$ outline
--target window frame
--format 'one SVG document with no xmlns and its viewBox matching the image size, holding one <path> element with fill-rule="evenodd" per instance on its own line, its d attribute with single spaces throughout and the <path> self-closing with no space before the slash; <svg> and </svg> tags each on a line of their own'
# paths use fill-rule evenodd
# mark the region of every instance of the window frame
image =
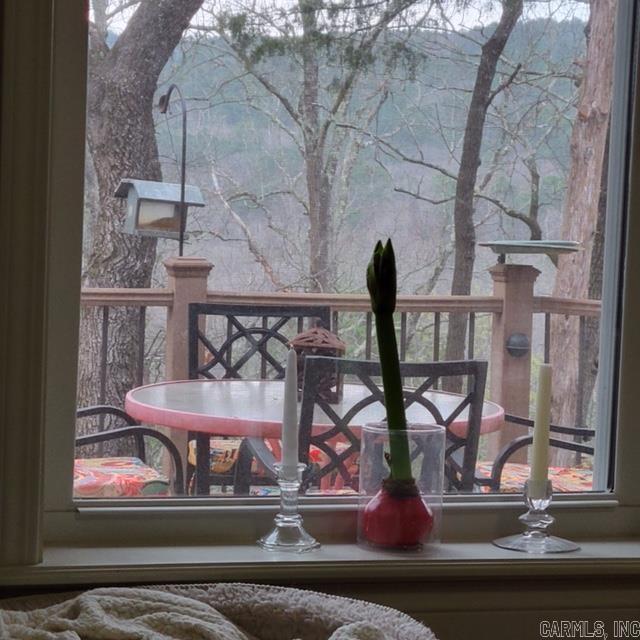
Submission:
<svg viewBox="0 0 640 640">
<path fill-rule="evenodd" d="M 43 383 L 30 388 L 25 384 L 4 385 L 4 406 L 18 410 L 33 402 L 37 409 L 24 429 L 23 443 L 7 439 L 13 423 L 2 418 L 0 429 L 13 448 L 6 449 L 0 469 L 0 505 L 5 515 L 25 511 L 32 521 L 25 541 L 0 531 L 0 561 L 18 557 L 25 565 L 41 557 L 41 544 L 63 544 L 169 544 L 179 538 L 186 544 L 250 544 L 270 526 L 274 511 L 274 501 L 232 500 L 219 505 L 207 499 L 189 499 L 188 505 L 172 501 L 96 502 L 79 508 L 70 496 L 74 442 L 75 392 L 83 197 L 85 88 L 86 84 L 86 25 L 83 0 L 61 0 L 25 5 L 19 0 L 7 0 L 4 29 L 30 26 L 31 41 L 54 42 L 49 54 L 22 61 L 8 75 L 3 68 L 3 95 L 12 78 L 19 78 L 33 66 L 42 74 L 51 71 L 49 136 L 28 141 L 32 155 L 45 150 L 48 184 L 15 186 L 24 195 L 29 188 L 48 201 L 48 208 L 25 205 L 25 218 L 46 227 L 46 233 L 31 244 L 33 257 L 18 256 L 35 279 L 45 276 L 41 289 L 27 289 L 22 281 L 12 280 L 0 292 L 0 300 L 46 300 L 46 309 L 34 308 L 29 328 L 33 335 L 44 334 L 44 348 L 31 355 L 32 364 L 43 377 Z M 640 379 L 640 338 L 634 330 L 640 323 L 640 297 L 632 294 L 640 289 L 640 256 L 624 250 L 624 286 L 613 293 L 622 299 L 621 311 L 609 325 L 620 332 L 618 387 L 613 405 L 617 443 L 614 492 L 558 497 L 552 510 L 558 519 L 555 531 L 564 536 L 596 539 L 640 534 L 640 483 L 634 482 L 636 463 L 632 453 L 640 450 L 640 430 L 635 428 L 634 401 L 637 396 L 635 381 Z M 513 531 L 523 507 L 518 496 L 449 496 L 445 502 L 444 541 L 487 541 Z M 355 502 L 347 499 L 327 505 L 311 499 L 302 507 L 307 527 L 323 542 L 349 543 L 355 540 Z M 618 129 L 617 135 L 623 138 L 630 131 L 630 167 L 609 182 L 631 213 L 640 205 L 640 152 L 640 103 L 631 101 L 627 83 L 617 116 L 625 123 L 633 115 L 635 127 Z M 640 220 L 629 213 L 626 223 L 626 246 L 640 246 Z M 7 462 L 20 451 L 28 462 L 19 470 Z M 11 355 L 10 338 L 0 344 L 0 361 Z M 627 12 L 624 24 L 629 24 L 630 3 L 619 2 L 620 11 Z M 1 238 L 3 249 L 16 254 L 8 237 Z M 18 52 L 27 53 L 28 47 L 16 43 Z M 9 140 L 9 145 L 15 152 L 18 141 Z M 23 384 L 31 377 L 21 372 Z M 37 450 L 28 457 L 28 445 Z M 631 45 L 630 28 L 625 46 Z M 616 361 L 609 355 L 610 367 Z"/>
</svg>

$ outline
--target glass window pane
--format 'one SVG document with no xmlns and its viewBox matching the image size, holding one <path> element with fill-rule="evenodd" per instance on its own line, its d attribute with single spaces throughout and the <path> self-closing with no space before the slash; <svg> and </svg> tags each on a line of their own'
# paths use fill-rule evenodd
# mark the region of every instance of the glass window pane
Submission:
<svg viewBox="0 0 640 640">
<path fill-rule="evenodd" d="M 564 428 L 550 454 L 550 475 L 557 492 L 604 490 L 606 475 L 593 487 L 593 444 L 608 441 L 607 405 L 599 349 L 609 349 L 616 336 L 600 334 L 605 286 L 618 287 L 603 269 L 616 270 L 618 250 L 613 232 L 621 219 L 621 198 L 607 202 L 608 166 L 621 166 L 624 150 L 610 131 L 611 115 L 626 89 L 614 84 L 617 1 L 496 2 L 487 0 L 362 4 L 189 1 L 166 6 L 92 0 L 89 54 L 85 228 L 78 406 L 110 405 L 127 412 L 150 430 L 125 439 L 108 437 L 130 418 L 118 414 L 81 416 L 78 426 L 75 497 L 130 497 L 154 495 L 274 496 L 278 491 L 272 468 L 283 452 L 279 434 L 287 344 L 298 337 L 301 398 L 305 354 L 378 361 L 377 336 L 366 292 L 366 267 L 376 240 L 391 238 L 396 249 L 399 295 L 395 323 L 401 361 L 419 363 L 466 360 L 488 361 L 482 420 L 470 429 L 468 409 L 449 425 L 451 443 L 466 439 L 449 457 L 445 492 L 519 492 L 530 471 L 530 447 L 524 446 L 496 464 L 499 453 L 517 438 L 531 434 L 540 364 L 553 366 L 552 422 Z M 314 479 L 305 485 L 305 493 L 330 497 L 358 492 L 358 421 L 384 419 L 382 407 L 325 440 L 320 436 L 333 416 L 343 417 L 368 388 L 352 371 L 319 380 L 327 405 L 300 436 L 302 459 Z M 125 199 L 114 196 L 122 179 L 172 183 L 199 188 L 205 204 L 187 199 L 185 243 L 127 232 Z M 446 421 L 447 403 L 472 391 L 474 382 L 461 375 L 433 380 L 428 391 L 439 415 L 416 414 L 416 421 Z M 138 223 L 180 230 L 173 203 L 141 203 Z M 418 389 L 425 379 L 419 373 L 404 378 L 407 389 Z M 208 302 L 218 306 L 190 312 L 188 304 Z M 469 487 L 460 478 L 471 469 L 476 479 Z"/>
</svg>

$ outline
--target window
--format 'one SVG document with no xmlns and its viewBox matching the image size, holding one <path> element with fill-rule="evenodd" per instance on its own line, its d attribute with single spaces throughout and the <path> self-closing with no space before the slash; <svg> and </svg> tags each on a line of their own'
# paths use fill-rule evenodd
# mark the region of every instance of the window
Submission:
<svg viewBox="0 0 640 640">
<path fill-rule="evenodd" d="M 620 207 L 593 195 L 606 192 L 609 114 L 613 90 L 615 6 L 574 2 L 495 6 L 481 0 L 469 3 L 411 4 L 382 8 L 299 10 L 265 18 L 259 9 L 230 4 L 175 5 L 170 11 L 136 12 L 129 6 L 102 2 L 92 5 L 88 79 L 87 159 L 79 371 L 79 406 L 109 403 L 122 408 L 127 391 L 143 384 L 188 377 L 274 378 L 282 374 L 284 347 L 266 357 L 253 343 L 279 318 L 250 317 L 257 300 L 273 305 L 284 291 L 311 305 L 325 304 L 349 358 L 376 358 L 368 300 L 360 300 L 368 254 L 378 237 L 392 236 L 399 257 L 400 293 L 409 296 L 399 304 L 400 349 L 406 361 L 478 358 L 490 360 L 486 411 L 481 426 L 476 489 L 511 492 L 520 488 L 527 471 L 526 448 L 516 453 L 489 485 L 499 450 L 528 429 L 499 419 L 499 410 L 526 417 L 531 413 L 538 365 L 550 361 L 555 365 L 554 417 L 562 426 L 589 426 L 598 433 L 596 458 L 569 448 L 554 453 L 556 491 L 605 490 L 609 485 L 606 409 L 607 393 L 595 393 L 596 382 L 614 377 L 610 362 L 598 371 L 601 313 L 604 248 L 609 245 L 608 272 L 616 272 Z M 136 418 L 163 423 L 178 449 L 172 456 L 157 441 L 142 465 L 121 442 L 93 442 L 91 434 L 113 429 L 112 415 L 80 419 L 76 432 L 87 445 L 76 459 L 76 498 L 178 494 L 177 455 L 190 472 L 195 464 L 196 437 L 179 429 L 186 422 L 149 413 L 144 398 L 126 400 Z M 212 393 L 240 383 L 210 385 L 208 419 L 214 406 L 224 415 L 201 426 L 210 430 L 211 492 L 273 496 L 277 489 L 266 467 L 255 457 L 244 483 L 234 480 L 247 435 L 255 435 L 258 418 L 278 421 L 255 397 L 228 407 Z M 186 305 L 214 297 L 218 306 L 201 326 L 213 355 L 201 344 L 198 366 L 187 369 Z M 355 492 L 358 465 L 357 456 L 311 491 L 321 495 Z M 159 42 L 152 29 L 191 19 L 191 27 Z M 180 197 L 179 181 L 186 179 L 185 236 L 176 233 Z M 217 263 L 211 271 L 204 262 L 194 285 L 195 264 L 171 260 L 181 253 Z M 279 331 L 281 341 L 291 340 L 305 325 L 294 317 Z M 247 304 L 250 311 L 229 322 L 220 305 Z M 318 466 L 327 465 L 323 452 L 312 445 L 308 458 Z M 221 423 L 246 414 L 251 430 Z M 256 327 L 246 339 L 239 334 L 242 324 Z M 167 282 L 175 297 L 158 292 Z M 144 210 L 157 217 L 150 229 Z M 345 399 L 356 387 L 346 380 Z M 278 441 L 266 440 L 277 455 Z M 339 455 L 346 442 L 333 442 Z M 483 299 L 494 293 L 494 306 Z"/>
<path fill-rule="evenodd" d="M 56 34 L 56 54 L 54 70 L 54 127 L 52 167 L 53 175 L 52 208 L 53 222 L 49 239 L 52 259 L 49 273 L 51 292 L 59 292 L 63 298 L 50 297 L 50 303 L 47 390 L 46 400 L 47 434 L 45 485 L 47 511 L 45 522 L 48 540 L 62 539 L 61 531 L 71 520 L 75 521 L 72 535 L 77 539 L 105 539 L 118 535 L 117 527 L 104 528 L 104 521 L 113 522 L 113 518 L 124 518 L 130 538 L 134 540 L 150 540 L 149 523 L 163 522 L 168 528 L 155 531 L 155 535 L 168 540 L 182 530 L 190 540 L 211 540 L 210 536 L 249 542 L 254 539 L 254 532 L 246 527 L 246 510 L 267 522 L 273 514 L 271 508 L 250 505 L 233 510 L 217 507 L 224 515 L 214 533 L 211 529 L 210 512 L 193 505 L 175 518 L 171 508 L 156 503 L 141 520 L 124 507 L 118 514 L 108 507 L 102 514 L 85 509 L 76 522 L 69 484 L 73 444 L 69 423 L 75 405 L 71 381 L 74 365 L 68 357 L 69 350 L 65 348 L 74 341 L 73 316 L 78 307 L 76 294 L 64 284 L 74 279 L 72 273 L 79 263 L 78 218 L 74 229 L 70 221 L 80 207 L 78 190 L 82 142 L 74 122 L 67 117 L 60 117 L 61 101 L 68 110 L 75 109 L 82 114 L 82 69 L 69 50 L 82 33 L 72 18 L 69 22 L 59 20 L 57 28 L 70 31 Z M 616 458 L 616 497 L 620 504 L 617 508 L 611 507 L 614 517 L 606 522 L 607 530 L 615 520 L 619 534 L 632 532 L 632 524 L 624 524 L 626 515 L 635 509 L 638 499 L 632 477 L 633 461 L 631 457 L 635 435 L 632 429 L 632 382 L 634 374 L 634 336 L 623 331 L 621 363 L 621 390 L 618 417 L 618 452 Z M 446 524 L 445 537 L 467 539 L 476 536 L 485 540 L 499 528 L 497 510 L 486 504 L 463 503 L 467 498 L 452 502 Z M 563 525 L 570 532 L 587 525 L 595 535 L 606 532 L 601 513 L 587 508 L 576 510 L 575 501 L 557 509 L 566 519 Z M 636 310 L 631 296 L 634 256 L 628 254 L 625 266 L 626 303 L 623 328 L 633 321 Z M 349 507 L 331 506 L 331 530 L 346 532 L 349 527 Z M 308 517 L 313 526 L 326 531 L 326 506 L 309 507 Z M 58 235 L 60 227 L 74 230 L 75 237 Z M 520 511 L 519 503 L 506 501 L 504 508 Z M 66 162 L 60 162 L 61 140 L 65 141 Z M 72 15 L 74 8 L 57 6 L 56 11 Z M 59 91 L 62 77 L 74 80 L 64 85 L 66 93 Z M 633 238 L 635 221 L 631 217 L 627 233 Z M 64 203 L 74 205 L 67 209 L 60 205 Z M 580 524 L 570 514 L 579 515 Z M 636 194 L 629 192 L 632 203 Z M 68 140 L 76 141 L 69 148 Z"/>
</svg>

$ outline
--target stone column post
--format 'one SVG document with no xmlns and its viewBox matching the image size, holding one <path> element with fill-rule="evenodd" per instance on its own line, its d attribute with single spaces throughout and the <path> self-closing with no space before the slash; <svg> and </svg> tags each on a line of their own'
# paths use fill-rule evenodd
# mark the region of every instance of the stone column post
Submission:
<svg viewBox="0 0 640 640">
<path fill-rule="evenodd" d="M 206 302 L 207 296 L 207 282 L 208 276 L 213 266 L 207 259 L 195 257 L 172 257 L 164 261 L 168 277 L 168 287 L 173 293 L 173 305 L 168 309 L 166 330 L 165 375 L 165 380 L 182 380 L 188 378 L 188 304 L 194 302 Z M 186 474 L 187 464 L 188 432 L 172 429 L 165 429 L 182 455 L 183 468 Z M 164 464 L 171 464 L 167 458 Z"/>
<path fill-rule="evenodd" d="M 213 266 L 209 261 L 203 258 L 191 257 L 171 257 L 163 262 L 168 274 L 168 285 L 173 294 L 173 303 L 168 312 L 167 321 L 166 340 L 165 379 L 170 380 L 188 379 L 188 304 L 195 302 L 206 302 L 207 290 L 207 278 Z"/>
<path fill-rule="evenodd" d="M 495 296 L 503 299 L 503 312 L 494 316 L 492 326 L 490 385 L 491 400 L 501 405 L 509 413 L 525 417 L 529 416 L 530 394 L 532 326 L 533 322 L 533 292 L 534 284 L 540 272 L 530 265 L 498 264 L 489 269 L 494 284 L 493 291 Z M 505 425 L 499 433 L 498 446 L 503 446 L 514 438 L 524 434 L 523 428 L 513 425 Z M 509 352 L 506 347 L 510 337 L 514 343 L 524 342 L 523 337 L 528 341 L 529 349 Z M 526 462 L 526 449 L 513 456 L 512 461 Z"/>
</svg>

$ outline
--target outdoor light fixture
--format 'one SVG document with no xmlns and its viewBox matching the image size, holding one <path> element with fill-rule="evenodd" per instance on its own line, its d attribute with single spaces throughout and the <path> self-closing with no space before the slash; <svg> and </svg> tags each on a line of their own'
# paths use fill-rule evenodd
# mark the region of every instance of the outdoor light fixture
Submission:
<svg viewBox="0 0 640 640">
<path fill-rule="evenodd" d="M 514 333 L 508 337 L 505 347 L 508 353 L 513 357 L 519 358 L 527 355 L 530 350 L 530 343 L 528 337 L 522 333 Z"/>
<path fill-rule="evenodd" d="M 202 207 L 205 203 L 199 189 L 195 186 L 124 178 L 120 183 L 114 195 L 118 197 L 127 199 L 127 214 L 124 226 L 124 232 L 144 236 L 160 237 L 179 240 L 181 256 L 184 233 L 184 220 L 187 206 L 195 206 Z"/>
</svg>

